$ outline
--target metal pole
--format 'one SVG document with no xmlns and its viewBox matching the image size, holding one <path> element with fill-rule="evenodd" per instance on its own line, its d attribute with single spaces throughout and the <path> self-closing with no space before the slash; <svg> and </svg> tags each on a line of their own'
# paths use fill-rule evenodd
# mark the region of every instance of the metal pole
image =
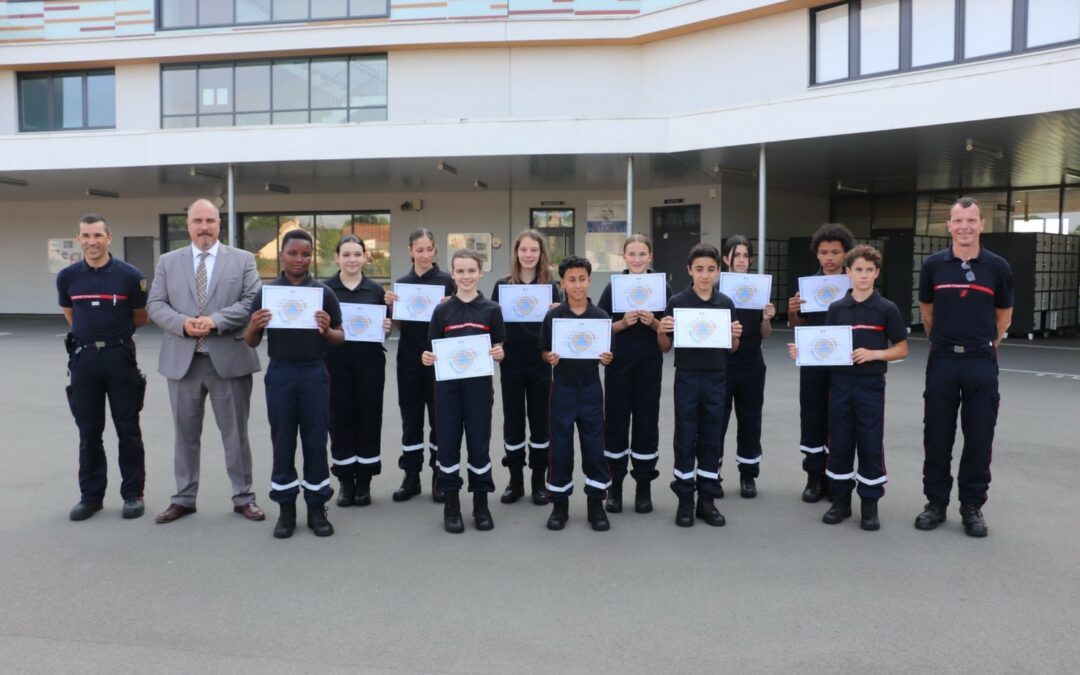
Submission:
<svg viewBox="0 0 1080 675">
<path fill-rule="evenodd" d="M 627 158 L 627 186 L 626 190 L 627 194 L 627 235 L 633 233 L 633 197 L 634 175 L 633 169 L 634 165 L 633 156 L 629 155 Z"/>
<path fill-rule="evenodd" d="M 766 144 L 761 144 L 759 152 L 759 165 L 758 174 L 759 178 L 758 213 L 758 241 L 757 245 L 758 273 L 764 275 L 766 262 L 766 183 Z"/>
<path fill-rule="evenodd" d="M 236 214 L 235 203 L 235 187 L 234 166 L 230 163 L 227 169 L 227 201 L 228 223 L 229 244 L 234 247 L 238 247 Z"/>
</svg>

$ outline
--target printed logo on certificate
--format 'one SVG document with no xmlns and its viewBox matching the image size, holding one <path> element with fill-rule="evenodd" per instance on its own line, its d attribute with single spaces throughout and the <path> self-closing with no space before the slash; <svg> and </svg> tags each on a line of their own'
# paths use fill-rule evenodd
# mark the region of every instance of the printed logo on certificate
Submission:
<svg viewBox="0 0 1080 675">
<path fill-rule="evenodd" d="M 755 274 L 721 273 L 719 285 L 720 292 L 731 298 L 738 309 L 764 309 L 770 300 L 771 294 L 772 276 L 767 274 Z"/>
<path fill-rule="evenodd" d="M 386 305 L 347 303 L 340 303 L 345 334 L 345 340 L 355 342 L 371 342 L 380 343 L 384 342 L 385 334 L 383 327 L 383 322 L 386 316 Z"/>
<path fill-rule="evenodd" d="M 851 326 L 801 326 L 795 328 L 795 341 L 798 353 L 796 363 L 800 366 L 849 366 L 853 364 L 852 355 L 852 333 Z"/>
<path fill-rule="evenodd" d="M 617 274 L 611 276 L 612 296 L 612 308 L 615 313 L 622 313 L 637 310 L 660 312 L 666 310 L 666 275 L 659 273 L 650 274 Z"/>
<path fill-rule="evenodd" d="M 445 290 L 442 285 L 409 284 L 395 283 L 392 291 L 398 296 L 398 300 L 393 304 L 393 319 L 401 321 L 412 321 L 429 322 L 435 309 L 442 300 Z"/>
<path fill-rule="evenodd" d="M 321 287 L 299 286 L 284 286 L 268 285 L 262 287 L 262 307 L 272 310 L 272 318 L 266 328 L 285 329 L 317 329 L 315 312 L 322 309 L 323 291 Z"/>
<path fill-rule="evenodd" d="M 562 359 L 599 359 L 602 353 L 610 351 L 611 337 L 611 321 L 607 319 L 552 319 L 552 350 Z"/>
<path fill-rule="evenodd" d="M 818 275 L 799 278 L 799 291 L 801 299 L 805 301 L 801 306 L 800 313 L 826 312 L 832 302 L 844 297 L 851 287 L 850 278 L 845 274 L 837 275 Z"/>
<path fill-rule="evenodd" d="M 432 340 L 432 350 L 436 357 L 435 366 L 436 381 L 442 381 L 489 376 L 494 372 L 493 360 L 490 354 L 491 344 L 489 333 L 477 335 Z"/>
<path fill-rule="evenodd" d="M 675 308 L 672 313 L 675 321 L 674 340 L 674 347 L 682 349 L 694 348 L 730 349 L 732 345 L 731 326 L 731 311 L 726 309 L 688 308 Z"/>
<path fill-rule="evenodd" d="M 542 322 L 552 302 L 552 286 L 545 284 L 499 284 L 499 302 L 505 323 L 525 322 L 536 323 Z"/>
</svg>

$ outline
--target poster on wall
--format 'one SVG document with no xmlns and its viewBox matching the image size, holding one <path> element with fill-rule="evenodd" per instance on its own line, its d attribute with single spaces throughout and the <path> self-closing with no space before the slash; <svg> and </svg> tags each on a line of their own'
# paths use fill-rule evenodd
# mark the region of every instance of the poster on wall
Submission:
<svg viewBox="0 0 1080 675">
<path fill-rule="evenodd" d="M 574 209 L 562 208 L 530 208 L 531 228 L 533 229 L 562 228 L 573 229 L 575 224 L 575 213 Z"/>
<path fill-rule="evenodd" d="M 54 238 L 47 240 L 47 265 L 49 273 L 54 274 L 71 264 L 78 262 L 82 260 L 82 252 L 74 238 Z"/>
<path fill-rule="evenodd" d="M 461 249 L 473 250 L 479 253 L 483 261 L 482 271 L 487 272 L 491 271 L 491 233 L 449 233 L 447 240 L 447 271 L 452 272 L 452 257 L 454 252 Z"/>
<path fill-rule="evenodd" d="M 587 233 L 606 233 L 627 235 L 627 202 L 623 200 L 588 200 L 587 205 Z"/>
<path fill-rule="evenodd" d="M 618 233 L 586 233 L 585 238 L 587 259 L 591 262 L 594 272 L 614 272 L 621 271 L 624 267 L 624 262 L 622 256 L 622 248 L 627 235 L 623 232 Z"/>
</svg>

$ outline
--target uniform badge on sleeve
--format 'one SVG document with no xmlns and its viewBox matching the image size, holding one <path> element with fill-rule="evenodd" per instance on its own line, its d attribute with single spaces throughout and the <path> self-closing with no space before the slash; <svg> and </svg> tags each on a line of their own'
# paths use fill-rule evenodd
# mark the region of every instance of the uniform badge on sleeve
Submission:
<svg viewBox="0 0 1080 675">
<path fill-rule="evenodd" d="M 141 278 L 139 284 L 140 290 L 143 292 L 147 292 L 148 286 L 147 280 L 145 278 Z"/>
</svg>

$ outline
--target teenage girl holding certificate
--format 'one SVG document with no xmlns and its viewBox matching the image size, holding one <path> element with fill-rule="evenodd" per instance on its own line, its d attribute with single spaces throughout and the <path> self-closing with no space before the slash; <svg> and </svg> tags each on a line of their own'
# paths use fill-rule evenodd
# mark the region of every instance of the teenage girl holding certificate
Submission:
<svg viewBox="0 0 1080 675">
<path fill-rule="evenodd" d="M 510 471 L 510 481 L 501 498 L 501 503 L 514 503 L 524 495 L 524 468 L 527 459 L 531 471 L 531 496 L 534 504 L 541 505 L 548 503 L 545 476 L 548 464 L 549 437 L 548 418 L 548 398 L 551 381 L 551 367 L 543 361 L 539 347 L 540 322 L 507 322 L 506 327 L 505 358 L 500 364 L 501 385 L 504 425 L 503 431 L 505 452 L 503 463 Z M 552 280 L 544 237 L 533 229 L 519 233 L 513 245 L 510 276 L 497 281 L 490 297 L 498 304 L 501 285 L 523 284 L 552 285 L 552 305 L 557 305 L 560 297 L 559 285 Z M 529 432 L 526 439 L 526 420 Z"/>
</svg>

